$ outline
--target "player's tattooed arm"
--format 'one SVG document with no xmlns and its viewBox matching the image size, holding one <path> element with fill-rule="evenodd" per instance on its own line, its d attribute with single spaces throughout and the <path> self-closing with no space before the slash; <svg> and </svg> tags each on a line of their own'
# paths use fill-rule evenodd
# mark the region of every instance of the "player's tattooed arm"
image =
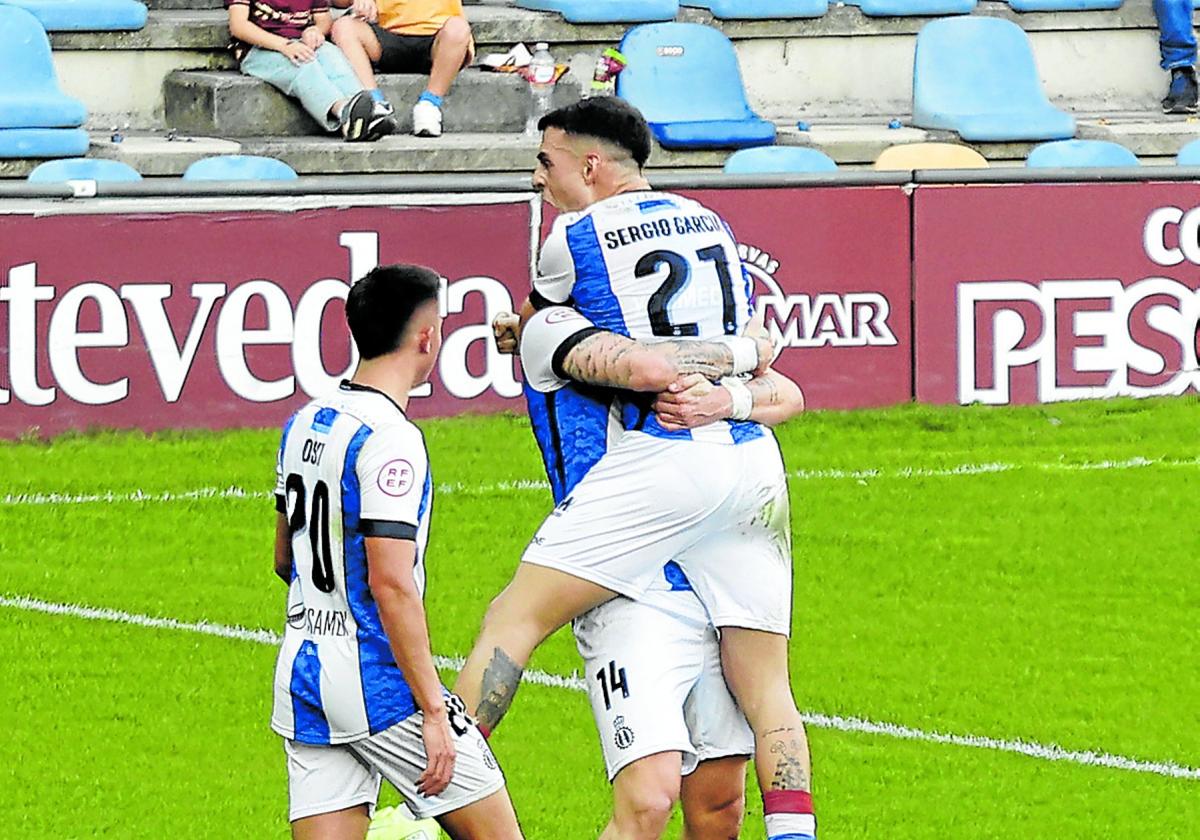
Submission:
<svg viewBox="0 0 1200 840">
<path fill-rule="evenodd" d="M 811 790 L 811 774 L 807 766 L 807 748 L 803 738 L 803 734 L 794 729 L 786 728 L 766 734 L 771 739 L 770 754 L 776 763 L 770 786 L 770 790 Z"/>
<path fill-rule="evenodd" d="M 588 384 L 641 391 L 662 391 L 683 375 L 698 374 L 709 379 L 716 379 L 734 374 L 735 368 L 734 352 L 730 345 L 718 342 L 671 340 L 656 342 L 639 342 L 611 332 L 602 331 L 590 335 L 571 348 L 562 361 L 562 369 L 571 379 Z M 764 349 L 758 347 L 760 360 Z"/>
</svg>

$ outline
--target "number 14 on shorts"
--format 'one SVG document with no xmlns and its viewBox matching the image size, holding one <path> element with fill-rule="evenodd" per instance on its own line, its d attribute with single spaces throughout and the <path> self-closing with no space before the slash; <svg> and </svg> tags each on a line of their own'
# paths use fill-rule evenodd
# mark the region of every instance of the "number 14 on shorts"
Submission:
<svg viewBox="0 0 1200 840">
<path fill-rule="evenodd" d="M 617 666 L 615 660 L 610 660 L 606 668 L 602 666 L 595 676 L 600 685 L 604 698 L 606 710 L 611 710 L 613 698 L 619 690 L 622 697 L 627 699 L 630 695 L 625 669 Z"/>
</svg>

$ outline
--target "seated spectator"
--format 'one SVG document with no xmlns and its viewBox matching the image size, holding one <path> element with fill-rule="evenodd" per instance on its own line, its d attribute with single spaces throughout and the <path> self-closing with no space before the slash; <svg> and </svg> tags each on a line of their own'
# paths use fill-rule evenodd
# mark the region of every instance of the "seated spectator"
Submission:
<svg viewBox="0 0 1200 840">
<path fill-rule="evenodd" d="M 1197 43 L 1192 25 L 1193 0 L 1153 0 L 1153 5 L 1159 28 L 1160 51 L 1162 68 L 1170 71 L 1172 76 L 1167 95 L 1162 101 L 1163 112 L 1171 114 L 1193 113 L 1197 111 L 1198 92 L 1195 68 L 1197 57 Z"/>
<path fill-rule="evenodd" d="M 473 60 L 474 44 L 469 24 L 463 15 L 462 0 L 333 0 L 335 6 L 353 11 L 334 22 L 332 39 L 345 53 L 363 85 L 372 91 L 381 111 L 392 112 L 377 88 L 373 72 L 429 74 L 428 86 L 412 109 L 413 133 L 418 136 L 436 137 L 442 134 L 442 104 L 456 75 Z"/>
<path fill-rule="evenodd" d="M 242 73 L 261 78 L 289 96 L 296 97 L 310 114 L 331 133 L 340 130 L 346 141 L 370 141 L 396 130 L 392 116 L 376 114 L 371 96 L 359 82 L 342 52 L 325 39 L 333 24 L 327 0 L 253 0 L 225 0 L 229 15 L 229 26 L 234 54 Z"/>
</svg>

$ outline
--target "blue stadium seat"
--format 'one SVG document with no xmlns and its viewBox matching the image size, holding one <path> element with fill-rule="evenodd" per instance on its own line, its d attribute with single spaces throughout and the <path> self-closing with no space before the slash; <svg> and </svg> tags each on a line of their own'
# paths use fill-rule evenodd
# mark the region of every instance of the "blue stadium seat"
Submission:
<svg viewBox="0 0 1200 840">
<path fill-rule="evenodd" d="M 1026 160 L 1026 167 L 1042 168 L 1057 167 L 1067 168 L 1086 167 L 1124 167 L 1141 165 L 1138 159 L 1132 151 L 1115 142 L 1096 140 L 1061 140 L 1042 144 L 1031 150 Z"/>
<path fill-rule="evenodd" d="M 617 93 L 642 111 L 658 141 L 666 148 L 738 148 L 773 144 L 776 126 L 754 114 L 747 101 L 736 54 L 730 40 L 717 29 L 693 23 L 661 23 L 634 27 L 627 32 L 619 48 L 629 61 L 629 66 L 618 76 Z"/>
<path fill-rule="evenodd" d="M 1200 139 L 1187 143 L 1180 151 L 1177 156 L 1176 161 L 1177 165 L 1184 166 L 1200 166 Z"/>
<path fill-rule="evenodd" d="M 220 155 L 200 159 L 189 165 L 182 176 L 184 180 L 292 180 L 298 177 L 296 172 L 284 162 L 273 158 L 249 155 Z"/>
<path fill-rule="evenodd" d="M 566 21 L 574 23 L 632 23 L 674 20 L 679 10 L 679 0 L 516 0 L 515 6 L 529 10 L 555 12 L 561 13 Z"/>
<path fill-rule="evenodd" d="M 80 128 L 0 128 L 0 158 L 52 158 L 81 156 L 87 152 L 90 144 L 87 132 Z"/>
<path fill-rule="evenodd" d="M 793 173 L 815 173 L 836 171 L 838 167 L 834 160 L 824 153 L 816 149 L 796 146 L 768 146 L 740 150 L 734 153 L 726 160 L 723 171 L 728 174 Z"/>
<path fill-rule="evenodd" d="M 715 18 L 728 20 L 751 19 L 785 19 L 822 17 L 828 10 L 828 0 L 681 0 L 681 5 L 709 10 Z"/>
<path fill-rule="evenodd" d="M 845 0 L 846 4 L 859 6 L 865 16 L 927 16 L 957 14 L 968 14 L 976 8 L 976 0 Z"/>
<path fill-rule="evenodd" d="M 87 117 L 87 111 L 81 102 L 64 94 L 59 87 L 47 36 L 42 26 L 32 14 L 17 7 L 0 5 L 0 117 L 0 129 L 27 128 L 74 128 L 82 125 Z"/>
<path fill-rule="evenodd" d="M 27 177 L 27 181 L 40 183 L 55 182 L 64 182 L 70 180 L 92 180 L 100 182 L 130 182 L 142 180 L 142 176 L 133 168 L 120 161 L 96 158 L 69 158 L 58 160 L 48 161 L 37 166 Z"/>
<path fill-rule="evenodd" d="M 147 7 L 136 0 L 0 0 L 0 4 L 9 5 L 25 9 L 38 19 L 46 31 L 82 31 L 139 30 L 145 25 L 147 18 Z"/>
<path fill-rule="evenodd" d="M 1119 8 L 1122 4 L 1122 0 L 1008 0 L 1009 4 L 1015 11 L 1022 12 L 1082 11 L 1087 10 L 1111 10 Z"/>
<path fill-rule="evenodd" d="M 913 125 L 923 128 L 952 130 L 968 141 L 1064 140 L 1075 135 L 1074 117 L 1052 106 L 1043 91 L 1028 38 L 1018 25 L 1004 19 L 970 16 L 930 21 L 918 33 L 914 64 L 913 103 Z"/>
</svg>

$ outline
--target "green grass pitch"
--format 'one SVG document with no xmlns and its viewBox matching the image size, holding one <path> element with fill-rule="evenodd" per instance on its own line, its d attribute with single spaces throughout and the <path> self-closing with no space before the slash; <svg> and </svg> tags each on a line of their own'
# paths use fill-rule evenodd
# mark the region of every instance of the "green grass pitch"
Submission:
<svg viewBox="0 0 1200 840">
<path fill-rule="evenodd" d="M 901 407 L 894 410 L 807 414 L 779 431 L 791 479 L 796 556 L 793 685 L 805 712 L 908 726 L 914 730 L 1052 745 L 1182 768 L 1200 767 L 1200 403 L 1185 398 L 1010 409 Z M 269 644 L 32 611 L 0 606 L 0 837 L 267 838 L 287 836 L 285 777 L 280 742 L 267 728 L 274 650 Z M 101 433 L 0 445 L 0 595 L 276 631 L 283 625 L 284 591 L 271 572 L 274 430 L 154 435 Z M 815 726 L 811 729 L 822 840 L 846 838 L 1200 838 L 1200 779 L 1038 758 L 999 750 Z M 502 587 L 549 504 L 548 490 L 513 483 L 544 478 L 525 419 L 502 416 L 424 422 L 439 492 L 430 548 L 428 608 L 436 653 L 459 656 L 468 650 L 488 600 Z M 584 696 L 568 689 L 526 685 L 493 741 L 529 838 L 592 838 L 604 822 L 609 794 Z M 530 667 L 561 675 L 579 668 L 572 640 L 561 632 L 539 651 Z M 162 500 L 155 495 L 234 486 L 251 494 Z M 762 838 L 757 791 L 751 788 L 744 838 Z M 47 499 L 111 493 L 112 500 Z"/>
</svg>

